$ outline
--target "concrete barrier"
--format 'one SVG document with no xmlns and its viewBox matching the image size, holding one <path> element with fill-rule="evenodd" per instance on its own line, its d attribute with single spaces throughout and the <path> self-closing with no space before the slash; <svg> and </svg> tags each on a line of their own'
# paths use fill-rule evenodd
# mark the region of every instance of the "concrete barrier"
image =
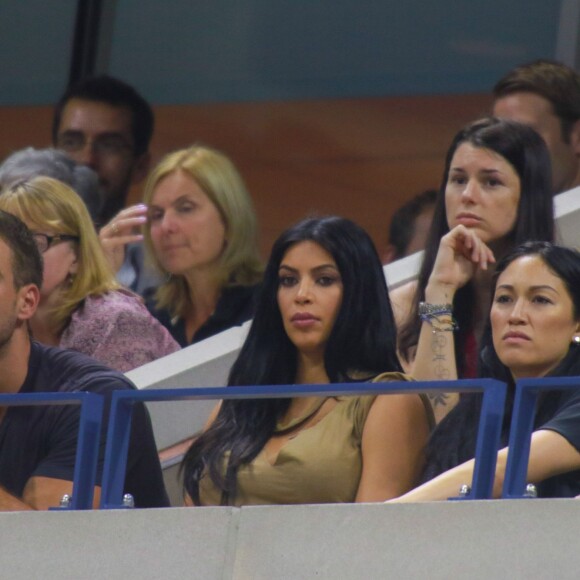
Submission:
<svg viewBox="0 0 580 580">
<path fill-rule="evenodd" d="M 242 326 L 233 328 L 126 373 L 139 389 L 222 386 L 226 384 L 229 371 L 247 334 L 250 322 Z M 191 436 L 203 427 L 211 410 L 216 405 L 215 401 L 201 401 L 194 404 L 169 402 L 148 404 L 158 449 L 164 449 Z"/>
<path fill-rule="evenodd" d="M 580 535 L 580 500 L 497 500 L 385 505 L 380 504 L 279 506 L 232 508 L 188 508 L 78 512 L 0 513 L 0 570 L 3 578 L 28 580 L 32 578 L 59 579 L 105 578 L 115 580 L 174 578 L 255 580 L 292 579 L 372 580 L 377 579 L 457 579 L 482 580 L 577 579 L 580 568 L 580 552 L 577 548 Z"/>
</svg>

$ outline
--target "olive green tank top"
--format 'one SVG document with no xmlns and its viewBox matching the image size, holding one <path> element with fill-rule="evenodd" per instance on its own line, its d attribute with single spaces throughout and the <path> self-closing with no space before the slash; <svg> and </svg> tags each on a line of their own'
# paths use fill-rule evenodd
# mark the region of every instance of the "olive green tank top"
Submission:
<svg viewBox="0 0 580 580">
<path fill-rule="evenodd" d="M 361 446 L 364 424 L 376 396 L 336 397 L 337 403 L 329 413 L 312 426 L 296 432 L 296 436 L 288 440 L 274 458 L 268 456 L 264 448 L 252 462 L 240 467 L 237 478 L 237 493 L 233 505 L 292 504 L 354 502 L 362 473 L 362 457 Z M 221 494 L 206 475 L 200 482 L 200 498 L 203 505 L 220 505 Z M 322 397 L 302 415 L 282 427 L 285 431 L 307 420 L 317 412 L 327 399 Z M 407 376 L 397 373 L 385 373 L 374 380 L 383 382 L 409 380 Z"/>
</svg>

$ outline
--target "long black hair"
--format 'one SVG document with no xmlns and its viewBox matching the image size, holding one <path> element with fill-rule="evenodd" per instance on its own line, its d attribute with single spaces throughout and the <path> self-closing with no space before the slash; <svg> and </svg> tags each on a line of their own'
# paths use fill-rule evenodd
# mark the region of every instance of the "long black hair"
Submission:
<svg viewBox="0 0 580 580">
<path fill-rule="evenodd" d="M 458 404 L 440 423 L 431 436 L 427 450 L 427 458 L 423 480 L 426 481 L 474 457 L 482 400 L 482 394 L 463 394 Z M 514 261 L 525 256 L 538 255 L 550 270 L 563 282 L 573 303 L 573 315 L 575 320 L 580 320 L 580 253 L 574 250 L 546 242 L 527 242 L 519 246 L 499 262 L 494 273 L 494 289 L 501 273 Z M 503 381 L 509 384 L 502 433 L 502 446 L 507 445 L 514 397 L 513 379 L 509 369 L 501 362 L 494 348 L 491 336 L 491 327 L 488 321 L 483 340 L 483 346 L 479 363 L 479 375 Z M 566 355 L 549 376 L 573 376 L 580 375 L 580 348 L 576 343 L 572 342 Z M 557 397 L 541 397 L 542 414 L 536 416 L 536 426 L 541 425 L 553 410 L 550 403 L 557 403 Z"/>
<path fill-rule="evenodd" d="M 395 325 L 381 263 L 371 239 L 363 229 L 351 221 L 339 217 L 307 218 L 285 231 L 274 244 L 258 297 L 256 312 L 247 338 L 231 370 L 228 386 L 287 384 L 295 383 L 297 371 L 297 352 L 285 332 L 277 301 L 279 282 L 279 267 L 287 251 L 295 244 L 306 241 L 315 242 L 330 254 L 336 262 L 344 287 L 341 305 L 325 349 L 324 362 L 327 374 L 331 382 L 349 381 L 353 372 L 370 377 L 385 371 L 400 371 L 396 350 Z M 253 460 L 271 437 L 278 421 L 289 407 L 290 399 L 223 401 L 215 422 L 192 444 L 181 465 L 184 475 L 184 488 L 196 504 L 200 504 L 199 485 L 201 477 L 208 475 L 222 494 L 222 503 L 227 503 L 235 496 L 237 469 Z M 229 456 L 224 474 L 226 452 Z"/>
<path fill-rule="evenodd" d="M 506 240 L 511 248 L 529 240 L 553 241 L 554 235 L 553 203 L 551 179 L 551 165 L 548 150 L 542 137 L 530 127 L 516 122 L 492 117 L 487 117 L 467 125 L 455 137 L 447 153 L 443 178 L 438 194 L 433 220 L 426 246 L 424 258 L 418 277 L 418 282 L 411 313 L 399 333 L 399 348 L 405 359 L 409 359 L 411 350 L 417 343 L 421 325 L 418 315 L 419 302 L 425 301 L 425 290 L 437 256 L 440 240 L 449 230 L 445 207 L 445 192 L 452 160 L 456 151 L 461 144 L 468 143 L 476 147 L 490 150 L 500 155 L 514 168 L 520 179 L 521 190 L 516 221 Z M 474 292 L 472 283 L 468 283 L 456 293 L 454 301 L 454 314 L 460 330 L 455 334 L 457 373 L 461 377 L 465 368 L 464 344 L 473 327 L 473 306 Z"/>
</svg>

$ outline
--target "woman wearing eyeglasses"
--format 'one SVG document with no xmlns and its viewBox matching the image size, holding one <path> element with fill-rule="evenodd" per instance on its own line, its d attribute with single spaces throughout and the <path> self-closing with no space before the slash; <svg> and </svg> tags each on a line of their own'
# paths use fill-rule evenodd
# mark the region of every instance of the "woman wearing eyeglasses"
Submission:
<svg viewBox="0 0 580 580">
<path fill-rule="evenodd" d="M 21 218 L 33 233 L 44 262 L 44 272 L 40 304 L 30 326 L 34 338 L 43 343 L 82 352 L 117 370 L 125 372 L 178 350 L 179 346 L 171 337 L 167 330 L 151 316 L 139 298 L 118 284 L 100 246 L 97 235 L 85 205 L 77 194 L 65 184 L 52 178 L 38 177 L 11 186 L 0 194 L 0 208 Z"/>
</svg>

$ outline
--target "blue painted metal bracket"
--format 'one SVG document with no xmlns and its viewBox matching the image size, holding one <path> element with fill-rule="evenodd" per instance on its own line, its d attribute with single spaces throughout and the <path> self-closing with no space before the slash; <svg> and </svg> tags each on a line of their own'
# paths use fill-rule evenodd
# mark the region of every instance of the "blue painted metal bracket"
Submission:
<svg viewBox="0 0 580 580">
<path fill-rule="evenodd" d="M 507 390 L 507 384 L 489 379 L 485 381 L 486 387 L 483 391 L 483 398 L 476 447 L 474 472 L 471 490 L 463 499 L 491 499 L 493 495 L 493 486 L 497 461 L 497 453 L 500 443 Z M 476 385 L 479 381 L 473 381 Z"/>
<path fill-rule="evenodd" d="M 538 397 L 541 391 L 566 390 L 580 389 L 580 377 L 551 377 L 548 378 L 522 379 L 516 382 L 515 389 L 514 409 L 512 414 L 509 447 L 504 484 L 502 492 L 502 498 L 517 499 L 528 497 L 525 493 L 527 481 L 527 473 L 535 414 Z"/>
<path fill-rule="evenodd" d="M 97 467 L 99 444 L 102 424 L 104 401 L 102 396 L 94 393 L 82 392 L 58 393 L 48 392 L 44 393 L 30 393 L 0 394 L 0 406 L 72 405 L 81 405 L 79 428 L 73 484 L 72 500 L 69 509 L 92 509 Z"/>
<path fill-rule="evenodd" d="M 121 508 L 126 467 L 132 411 L 135 402 L 188 401 L 215 399 L 291 398 L 301 396 L 323 396 L 372 395 L 402 393 L 422 393 L 434 391 L 453 392 L 483 391 L 483 402 L 476 451 L 475 471 L 469 499 L 485 499 L 491 497 L 507 387 L 504 383 L 490 379 L 477 380 L 375 383 L 348 383 L 317 385 L 282 385 L 251 387 L 219 387 L 162 389 L 135 391 L 115 391 L 112 395 L 101 495 L 101 508 L 108 509 Z"/>
</svg>

